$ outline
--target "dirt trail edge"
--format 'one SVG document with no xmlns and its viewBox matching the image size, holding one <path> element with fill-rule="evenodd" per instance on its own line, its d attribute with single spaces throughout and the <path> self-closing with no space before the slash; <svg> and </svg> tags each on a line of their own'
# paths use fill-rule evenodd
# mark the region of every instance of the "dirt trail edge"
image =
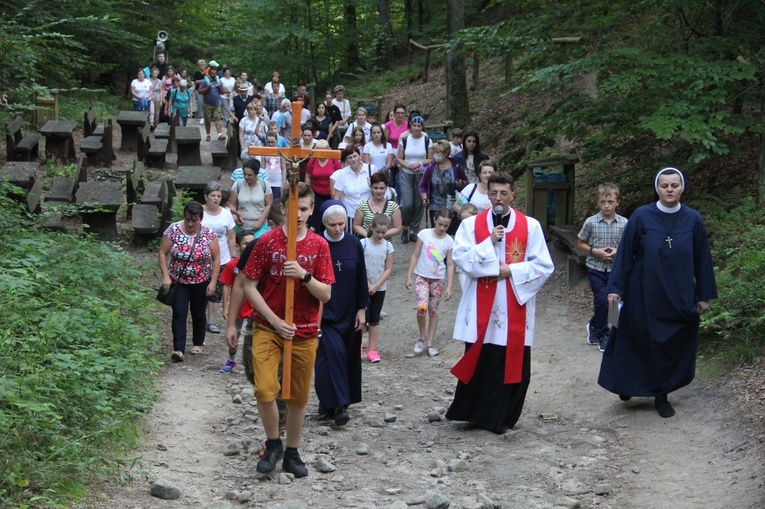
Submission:
<svg viewBox="0 0 765 509">
<path fill-rule="evenodd" d="M 256 473 L 257 451 L 264 437 L 251 388 L 240 368 L 228 375 L 217 371 L 226 354 L 222 335 L 207 334 L 205 356 L 187 356 L 186 363 L 165 366 L 160 383 L 162 397 L 144 423 L 145 434 L 138 452 L 145 477 L 135 471 L 133 484 L 104 483 L 80 508 L 226 507 L 311 508 L 424 506 L 438 494 L 454 508 L 492 507 L 513 508 L 551 508 L 566 495 L 586 508 L 714 508 L 751 509 L 765 507 L 765 470 L 761 446 L 745 426 L 730 399 L 709 381 L 699 380 L 670 396 L 678 415 L 669 419 L 659 418 L 650 399 L 637 398 L 625 404 L 596 384 L 601 354 L 585 341 L 585 323 L 589 316 L 585 287 L 570 289 L 559 272 L 552 277 L 538 298 L 537 335 L 532 353 L 532 381 L 523 414 L 515 429 L 500 435 L 439 419 L 452 400 L 455 380 L 449 373 L 463 347 L 449 338 L 460 293 L 456 280 L 454 300 L 442 302 L 438 344 L 441 354 L 434 358 L 411 355 L 416 332 L 414 297 L 402 287 L 412 245 L 396 244 L 395 265 L 384 308 L 388 315 L 381 323 L 380 364 L 364 363 L 364 401 L 350 408 L 351 421 L 343 428 L 316 419 L 316 396 L 310 400 L 301 453 L 309 468 L 309 477 L 291 481 L 278 467 L 271 477 Z M 161 500 L 150 496 L 150 484 L 164 477 L 182 490 L 178 500 Z M 325 465 L 327 472 L 317 471 L 319 459 Z"/>
</svg>

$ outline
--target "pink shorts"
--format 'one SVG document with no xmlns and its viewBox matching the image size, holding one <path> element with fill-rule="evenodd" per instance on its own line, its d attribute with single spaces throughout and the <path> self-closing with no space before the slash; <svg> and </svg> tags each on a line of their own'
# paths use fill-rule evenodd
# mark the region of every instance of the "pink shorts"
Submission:
<svg viewBox="0 0 765 509">
<path fill-rule="evenodd" d="M 428 314 L 432 317 L 437 316 L 441 296 L 443 289 L 443 279 L 433 279 L 425 278 L 421 276 L 417 276 L 415 282 L 415 293 L 417 304 L 417 312 L 418 316 L 424 316 Z"/>
</svg>

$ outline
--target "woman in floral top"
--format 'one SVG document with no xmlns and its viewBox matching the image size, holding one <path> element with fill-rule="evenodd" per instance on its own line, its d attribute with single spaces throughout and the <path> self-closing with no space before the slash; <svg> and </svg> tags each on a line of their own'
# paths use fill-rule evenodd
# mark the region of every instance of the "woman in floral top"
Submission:
<svg viewBox="0 0 765 509">
<path fill-rule="evenodd" d="M 173 352 L 171 356 L 173 362 L 183 362 L 186 343 L 186 325 L 189 308 L 192 316 L 193 340 L 192 354 L 202 353 L 207 322 L 206 315 L 207 297 L 213 294 L 220 269 L 220 252 L 217 238 L 214 232 L 200 223 L 204 213 L 201 203 L 191 202 L 184 207 L 183 220 L 172 224 L 165 231 L 161 240 L 158 255 L 163 287 L 167 290 L 172 283 L 176 283 L 176 293 L 173 305 L 172 331 L 173 335 Z"/>
</svg>

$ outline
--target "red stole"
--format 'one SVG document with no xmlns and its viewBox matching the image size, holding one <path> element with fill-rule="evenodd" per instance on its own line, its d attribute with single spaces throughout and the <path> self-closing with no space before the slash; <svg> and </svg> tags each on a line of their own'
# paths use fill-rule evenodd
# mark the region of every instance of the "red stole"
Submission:
<svg viewBox="0 0 765 509">
<path fill-rule="evenodd" d="M 507 338 L 504 384 L 521 383 L 522 377 L 526 320 L 526 306 L 519 304 L 512 289 L 512 277 L 505 282 L 507 305 Z M 451 371 L 460 381 L 466 384 L 470 382 L 476 369 L 486 332 L 491 323 L 491 315 L 497 287 L 495 277 L 479 278 L 476 290 L 477 341 L 464 355 Z M 505 263 L 510 264 L 524 261 L 528 238 L 527 217 L 516 210 L 513 230 L 505 234 Z M 476 216 L 475 229 L 476 244 L 480 244 L 492 234 L 488 227 L 488 215 L 492 209 L 488 209 Z"/>
</svg>

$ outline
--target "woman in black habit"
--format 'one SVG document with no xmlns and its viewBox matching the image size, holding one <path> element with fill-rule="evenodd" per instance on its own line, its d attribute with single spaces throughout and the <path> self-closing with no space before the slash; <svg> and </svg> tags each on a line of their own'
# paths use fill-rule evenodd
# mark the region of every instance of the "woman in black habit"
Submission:
<svg viewBox="0 0 765 509">
<path fill-rule="evenodd" d="M 611 337 L 603 356 L 598 383 L 607 390 L 618 395 L 623 402 L 635 397 L 654 397 L 656 409 L 661 417 L 670 417 L 676 414 L 666 395 L 687 385 L 694 379 L 700 318 L 709 308 L 709 300 L 717 297 L 716 285 L 708 236 L 702 217 L 697 211 L 679 203 L 685 184 L 683 174 L 675 168 L 663 168 L 656 176 L 654 185 L 660 201 L 639 207 L 630 218 L 619 246 L 608 285 L 608 300 L 611 307 L 623 302 L 618 328 L 612 328 Z"/>
<path fill-rule="evenodd" d="M 325 227 L 324 237 L 328 241 L 336 279 L 332 286 L 332 298 L 324 305 L 321 321 L 322 336 L 318 346 L 315 364 L 315 388 L 319 401 L 319 417 L 325 419 L 334 419 L 335 425 L 345 425 L 349 420 L 347 406 L 361 401 L 361 360 L 360 355 L 363 329 L 365 322 L 365 311 L 369 301 L 369 296 L 363 248 L 358 238 L 345 232 L 347 214 L 345 206 L 337 200 L 327 200 L 321 207 L 322 221 Z"/>
</svg>

